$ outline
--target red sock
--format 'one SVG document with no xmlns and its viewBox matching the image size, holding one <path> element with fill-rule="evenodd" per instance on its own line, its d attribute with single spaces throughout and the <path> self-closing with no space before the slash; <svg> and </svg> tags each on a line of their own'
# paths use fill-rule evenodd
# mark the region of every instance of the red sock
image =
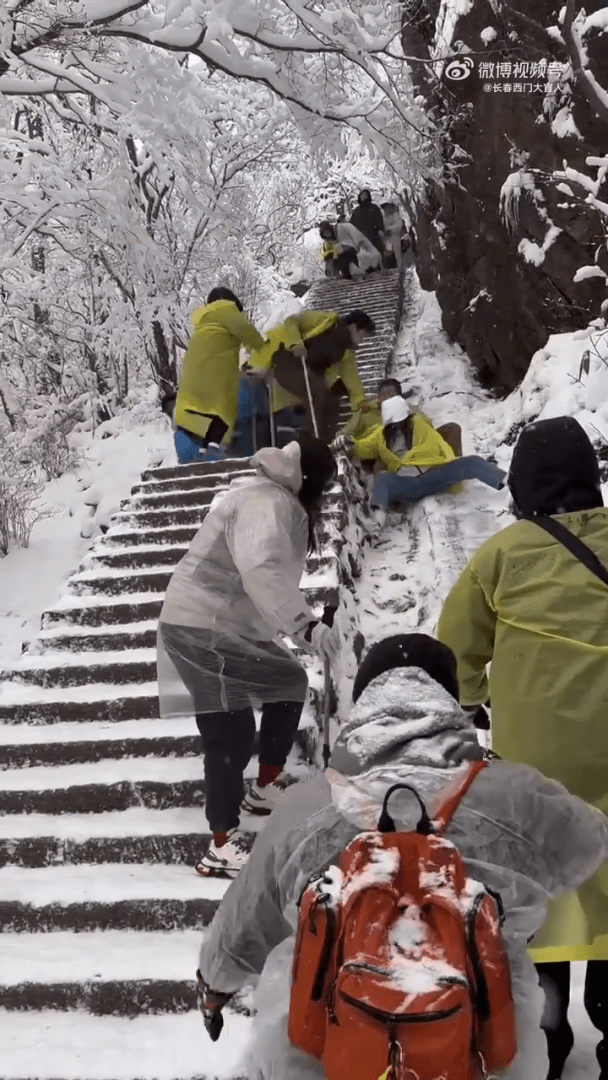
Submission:
<svg viewBox="0 0 608 1080">
<path fill-rule="evenodd" d="M 221 833 L 214 833 L 213 836 L 214 843 L 216 848 L 220 848 L 227 842 L 229 835 L 226 831 Z"/>
<path fill-rule="evenodd" d="M 258 778 L 257 782 L 259 787 L 263 788 L 274 782 L 283 770 L 283 766 L 261 765 L 259 767 Z"/>
</svg>

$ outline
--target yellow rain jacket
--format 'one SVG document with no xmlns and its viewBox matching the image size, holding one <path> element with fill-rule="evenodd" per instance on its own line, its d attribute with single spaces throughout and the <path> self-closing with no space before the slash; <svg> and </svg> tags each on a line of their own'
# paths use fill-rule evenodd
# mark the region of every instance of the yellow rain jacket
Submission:
<svg viewBox="0 0 608 1080">
<path fill-rule="evenodd" d="M 250 364 L 255 369 L 267 369 L 271 367 L 273 354 L 283 344 L 287 350 L 304 343 L 332 328 L 338 320 L 338 314 L 334 312 L 313 311 L 304 310 L 300 314 L 291 317 L 267 333 L 267 344 L 253 353 L 250 358 Z M 348 349 L 344 353 L 340 361 L 328 367 L 325 373 L 325 383 L 329 389 L 341 378 L 348 392 L 351 408 L 355 413 L 367 399 L 357 369 L 355 351 Z M 274 382 L 271 388 L 272 412 L 301 403 L 299 398 Z"/>
<path fill-rule="evenodd" d="M 453 650 L 457 658 L 462 704 L 476 704 L 491 699 L 493 748 L 503 759 L 532 766 L 608 815 L 608 588 L 563 546 L 531 521 L 519 520 L 488 540 L 474 555 L 445 601 L 436 636 Z M 608 958 L 608 863 L 575 892 L 550 902 L 548 917 L 530 952 L 535 962 L 577 961 Z M 555 515 L 568 529 L 583 540 L 608 567 L 608 509 L 600 508 Z M 488 680 L 485 666 L 491 662 Z"/>
<path fill-rule="evenodd" d="M 360 438 L 355 437 L 353 445 L 353 455 L 360 460 L 380 459 L 389 473 L 397 473 L 401 467 L 410 466 L 428 468 L 454 460 L 455 455 L 452 449 L 436 430 L 429 419 L 420 412 L 414 412 L 412 419 L 412 449 L 401 457 L 393 453 L 387 446 L 384 435 L 384 427 L 381 422 L 367 434 Z"/>
<path fill-rule="evenodd" d="M 236 420 L 238 387 L 240 378 L 239 352 L 242 345 L 251 350 L 263 347 L 264 339 L 232 301 L 218 300 L 196 311 L 192 315 L 193 330 L 184 359 L 178 388 L 174 419 L 176 425 L 204 438 L 210 423 L 210 416 L 219 416 L 230 428 L 225 438 L 230 438 Z"/>
</svg>

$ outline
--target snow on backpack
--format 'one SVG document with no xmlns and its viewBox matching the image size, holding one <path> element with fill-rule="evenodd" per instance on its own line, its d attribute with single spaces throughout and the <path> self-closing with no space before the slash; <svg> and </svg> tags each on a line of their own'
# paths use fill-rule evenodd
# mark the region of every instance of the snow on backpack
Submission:
<svg viewBox="0 0 608 1080">
<path fill-rule="evenodd" d="M 502 906 L 498 897 L 468 878 L 458 850 L 442 836 L 462 798 L 486 763 L 476 761 L 446 796 L 432 822 L 416 789 L 400 783 L 387 790 L 377 831 L 358 835 L 340 856 L 339 863 L 309 882 L 301 897 L 293 965 L 289 1017 L 289 1036 L 291 1043 L 322 1061 L 327 1080 L 480 1080 L 509 1066 L 517 1050 L 509 966 L 501 934 Z M 423 812 L 415 832 L 397 832 L 386 808 L 392 793 L 404 788 L 416 796 Z"/>
</svg>

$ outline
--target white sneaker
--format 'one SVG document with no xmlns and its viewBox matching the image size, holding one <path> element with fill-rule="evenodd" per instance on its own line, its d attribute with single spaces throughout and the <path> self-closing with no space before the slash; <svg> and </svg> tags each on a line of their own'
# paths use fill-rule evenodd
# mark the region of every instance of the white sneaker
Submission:
<svg viewBox="0 0 608 1080">
<path fill-rule="evenodd" d="M 287 788 L 297 782 L 296 778 L 284 772 L 273 782 L 261 788 L 255 780 L 240 805 L 243 810 L 253 814 L 262 815 L 268 815 L 273 811 Z"/>
<path fill-rule="evenodd" d="M 218 876 L 236 877 L 246 863 L 250 853 L 248 841 L 236 828 L 229 833 L 229 839 L 221 847 L 217 847 L 214 840 L 212 840 L 207 851 L 195 868 L 198 875 L 205 876 Z"/>
</svg>

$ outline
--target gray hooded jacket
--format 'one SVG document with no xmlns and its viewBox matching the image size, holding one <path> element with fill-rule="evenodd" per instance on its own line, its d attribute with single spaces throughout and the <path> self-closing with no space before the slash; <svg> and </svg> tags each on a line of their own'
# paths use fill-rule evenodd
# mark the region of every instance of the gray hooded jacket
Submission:
<svg viewBox="0 0 608 1080">
<path fill-rule="evenodd" d="M 459 770 L 450 766 L 450 752 L 470 730 L 470 720 L 446 691 L 418 668 L 399 668 L 383 674 L 365 689 L 335 745 L 330 772 L 289 790 L 255 844 L 249 862 L 223 899 L 202 947 L 200 965 L 204 980 L 216 991 L 233 992 L 261 973 L 256 995 L 258 1011 L 245 1074 L 254 1080 L 302 1080 L 323 1075 L 320 1064 L 289 1045 L 287 1038 L 290 969 L 298 899 L 310 875 L 333 861 L 358 833 L 376 827 L 384 794 L 393 782 L 412 783 L 430 808 Z M 506 914 L 504 934 L 511 967 L 518 1028 L 518 1055 L 503 1076 L 509 1080 L 537 1080 L 547 1073 L 546 1041 L 540 1027 L 543 999 L 526 945 L 543 923 L 549 898 L 579 887 L 608 856 L 608 819 L 532 768 L 494 760 L 477 778 L 455 814 L 446 835 L 459 849 L 471 877 L 501 894 Z M 407 792 L 397 792 L 390 806 L 398 828 L 412 830 L 418 821 L 417 804 Z"/>
</svg>

